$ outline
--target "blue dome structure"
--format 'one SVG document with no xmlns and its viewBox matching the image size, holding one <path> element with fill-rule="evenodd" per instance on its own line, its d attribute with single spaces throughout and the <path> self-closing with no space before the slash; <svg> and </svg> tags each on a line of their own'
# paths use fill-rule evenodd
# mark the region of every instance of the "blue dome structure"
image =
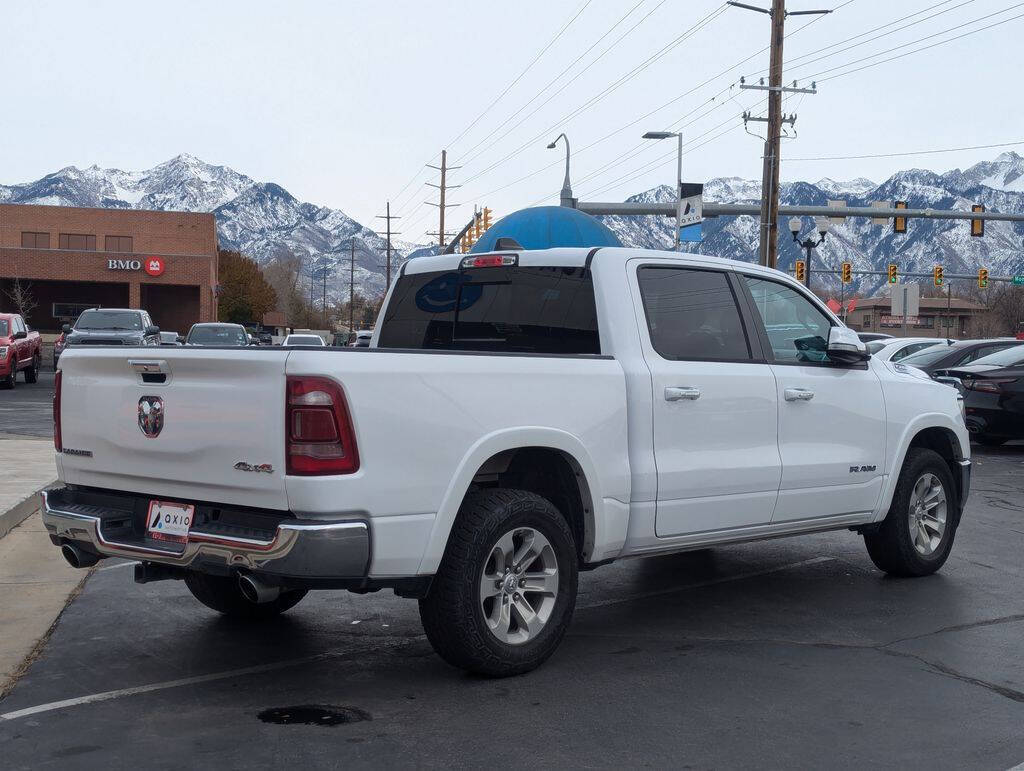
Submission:
<svg viewBox="0 0 1024 771">
<path fill-rule="evenodd" d="M 510 214 L 499 220 L 485 232 L 469 252 L 476 253 L 493 251 L 498 238 L 512 238 L 525 249 L 530 250 L 564 247 L 596 247 L 605 246 L 622 247 L 621 243 L 613 232 L 595 218 L 573 208 L 557 206 L 547 206 L 523 209 Z"/>
</svg>

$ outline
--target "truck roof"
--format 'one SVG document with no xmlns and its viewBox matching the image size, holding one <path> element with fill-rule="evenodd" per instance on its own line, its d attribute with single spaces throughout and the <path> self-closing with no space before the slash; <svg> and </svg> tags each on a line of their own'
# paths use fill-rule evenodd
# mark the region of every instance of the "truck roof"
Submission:
<svg viewBox="0 0 1024 771">
<path fill-rule="evenodd" d="M 623 263 L 630 259 L 645 258 L 670 259 L 685 265 L 715 266 L 742 269 L 767 275 L 789 275 L 776 270 L 765 268 L 756 264 L 708 255 L 669 251 L 622 247 L 577 248 L 573 247 L 538 250 L 504 250 L 492 252 L 496 254 L 516 254 L 520 266 L 556 266 L 575 267 L 587 264 L 589 255 L 593 254 L 592 261 Z M 466 254 L 444 254 L 414 258 L 402 265 L 402 274 L 414 274 L 458 269 Z M 480 253 L 468 256 L 482 256 Z"/>
</svg>

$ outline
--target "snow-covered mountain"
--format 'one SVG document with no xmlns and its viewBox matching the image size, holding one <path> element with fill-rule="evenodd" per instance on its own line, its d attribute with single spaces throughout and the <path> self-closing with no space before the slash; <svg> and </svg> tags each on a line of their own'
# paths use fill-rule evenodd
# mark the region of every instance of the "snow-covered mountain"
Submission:
<svg viewBox="0 0 1024 771">
<path fill-rule="evenodd" d="M 327 264 L 335 295 L 347 294 L 350 243 L 356 241 L 356 289 L 370 297 L 383 291 L 385 239 L 339 210 L 300 201 L 277 183 L 257 181 L 226 166 L 214 166 L 185 153 L 145 171 L 67 167 L 33 182 L 0 187 L 0 202 L 140 209 L 210 211 L 216 215 L 221 246 L 238 250 L 264 263 L 283 253 L 302 255 L 305 265 Z M 825 243 L 815 251 L 814 263 L 836 269 L 842 261 L 851 261 L 857 269 L 881 269 L 895 258 L 903 271 L 929 272 L 935 263 L 942 263 L 948 272 L 974 272 L 982 264 L 994 274 L 1024 273 L 1024 223 L 987 222 L 985 238 L 970 238 L 967 222 L 910 220 L 907 235 L 893 235 L 891 225 L 877 226 L 866 220 L 852 219 L 833 227 Z M 843 199 L 851 206 L 863 206 L 874 200 L 906 200 L 912 208 L 968 209 L 971 203 L 981 203 L 991 210 L 1024 213 L 1024 157 L 1009 151 L 991 160 L 941 174 L 919 169 L 900 171 L 881 184 L 862 178 L 846 181 L 824 178 L 815 183 L 795 182 L 782 184 L 783 204 L 824 205 L 828 199 Z M 726 217 L 705 220 L 705 241 L 687 247 L 692 251 L 751 261 L 756 259 L 758 228 L 754 217 Z M 672 220 L 664 217 L 602 217 L 627 245 L 661 249 L 672 244 Z M 705 182 L 705 201 L 758 203 L 760 182 L 729 176 Z M 405 259 L 435 253 L 436 247 L 395 242 L 394 268 Z M 780 268 L 789 269 L 799 254 L 786 228 L 780 229 Z M 627 200 L 671 202 L 675 193 L 665 185 L 636 195 Z M 880 278 L 864 277 L 852 289 L 870 294 L 884 286 Z M 814 280 L 838 289 L 837 278 L 816 276 Z"/>
<path fill-rule="evenodd" d="M 909 220 L 907 234 L 894 235 L 891 225 L 872 225 L 869 220 L 859 218 L 832 225 L 825 243 L 814 251 L 813 264 L 836 270 L 843 261 L 850 261 L 856 270 L 881 270 L 894 260 L 902 271 L 930 273 L 934 264 L 943 264 L 947 273 L 973 273 L 982 265 L 994 275 L 1024 274 L 1024 223 L 986 222 L 985 237 L 971 238 L 967 221 Z M 988 162 L 939 174 L 919 168 L 898 172 L 880 185 L 862 178 L 841 183 L 827 178 L 813 184 L 804 182 L 782 183 L 781 200 L 784 205 L 825 206 L 828 199 L 844 199 L 849 206 L 868 206 L 872 200 L 906 200 L 911 208 L 955 209 L 968 210 L 973 203 L 982 203 L 989 210 L 1024 214 L 1024 157 L 1009 151 Z M 750 261 L 757 260 L 758 226 L 756 218 L 746 216 L 705 219 L 703 242 L 685 246 L 690 251 Z M 601 217 L 626 245 L 648 248 L 667 248 L 672 244 L 674 223 L 668 217 Z M 757 204 L 760 196 L 760 182 L 725 177 L 704 183 L 705 201 Z M 792 241 L 788 228 L 782 226 L 779 241 L 779 268 L 789 270 L 802 253 Z M 632 196 L 629 201 L 673 202 L 675 192 L 667 185 Z M 882 277 L 862 277 L 847 289 L 867 294 L 874 294 L 886 286 Z M 814 276 L 814 285 L 839 290 L 838 276 Z M 806 217 L 803 236 L 811 234 L 812 222 Z"/>
<path fill-rule="evenodd" d="M 341 211 L 299 201 L 278 184 L 257 181 L 226 166 L 215 166 L 183 153 L 146 171 L 125 171 L 94 166 L 85 169 L 69 166 L 33 182 L 0 187 L 0 202 L 113 208 L 204 211 L 215 213 L 221 248 L 236 249 L 264 263 L 281 254 L 302 255 L 307 271 L 312 263 L 327 267 L 336 291 L 347 295 L 351 240 L 356 239 L 356 290 L 371 296 L 383 292 L 386 240 Z M 392 241 L 397 250 L 392 259 L 395 268 L 415 246 Z"/>
</svg>

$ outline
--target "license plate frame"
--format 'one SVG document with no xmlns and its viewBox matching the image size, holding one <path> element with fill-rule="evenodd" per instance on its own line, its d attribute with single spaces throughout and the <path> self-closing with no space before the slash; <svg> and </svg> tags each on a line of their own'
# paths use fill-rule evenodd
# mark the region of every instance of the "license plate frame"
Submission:
<svg viewBox="0 0 1024 771">
<path fill-rule="evenodd" d="M 162 541 L 184 545 L 187 544 L 189 532 L 195 518 L 195 506 L 190 504 L 152 499 L 149 504 L 147 511 L 145 533 L 147 537 Z"/>
</svg>

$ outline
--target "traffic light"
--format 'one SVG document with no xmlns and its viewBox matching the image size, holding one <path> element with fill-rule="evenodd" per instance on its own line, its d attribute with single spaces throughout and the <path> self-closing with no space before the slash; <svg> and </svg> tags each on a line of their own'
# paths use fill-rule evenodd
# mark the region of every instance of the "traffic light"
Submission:
<svg viewBox="0 0 1024 771">
<path fill-rule="evenodd" d="M 482 214 L 478 212 L 474 212 L 474 222 L 473 226 L 474 238 L 478 241 L 483 232 L 482 221 Z"/>
<path fill-rule="evenodd" d="M 943 267 L 936 265 L 933 269 L 933 275 L 934 285 L 937 287 L 942 286 L 943 282 Z"/>
<path fill-rule="evenodd" d="M 888 264 L 888 283 L 893 284 L 898 283 L 898 268 L 896 264 Z"/>
<path fill-rule="evenodd" d="M 987 288 L 989 279 L 989 273 L 988 269 L 984 268 L 980 268 L 978 272 L 978 284 L 979 288 Z"/>
<path fill-rule="evenodd" d="M 797 281 L 802 283 L 805 281 L 806 273 L 806 265 L 804 260 L 797 260 L 795 263 L 795 277 Z"/>
<path fill-rule="evenodd" d="M 491 225 L 491 211 L 488 207 L 484 207 L 482 215 L 482 227 L 485 232 Z"/>
<path fill-rule="evenodd" d="M 907 218 L 896 216 L 893 221 L 894 233 L 901 234 L 907 232 Z M 907 201 L 894 201 L 893 208 L 898 209 L 908 209 Z M 890 280 L 890 283 L 895 283 L 895 281 Z"/>
<path fill-rule="evenodd" d="M 980 237 L 984 235 L 984 227 L 985 223 L 984 219 L 971 219 L 970 234 L 973 237 Z M 974 204 L 971 208 L 972 212 L 981 213 L 985 212 L 985 206 L 980 204 Z"/>
<path fill-rule="evenodd" d="M 852 282 L 852 264 L 848 262 L 843 262 L 841 265 L 841 280 L 843 284 Z"/>
</svg>

